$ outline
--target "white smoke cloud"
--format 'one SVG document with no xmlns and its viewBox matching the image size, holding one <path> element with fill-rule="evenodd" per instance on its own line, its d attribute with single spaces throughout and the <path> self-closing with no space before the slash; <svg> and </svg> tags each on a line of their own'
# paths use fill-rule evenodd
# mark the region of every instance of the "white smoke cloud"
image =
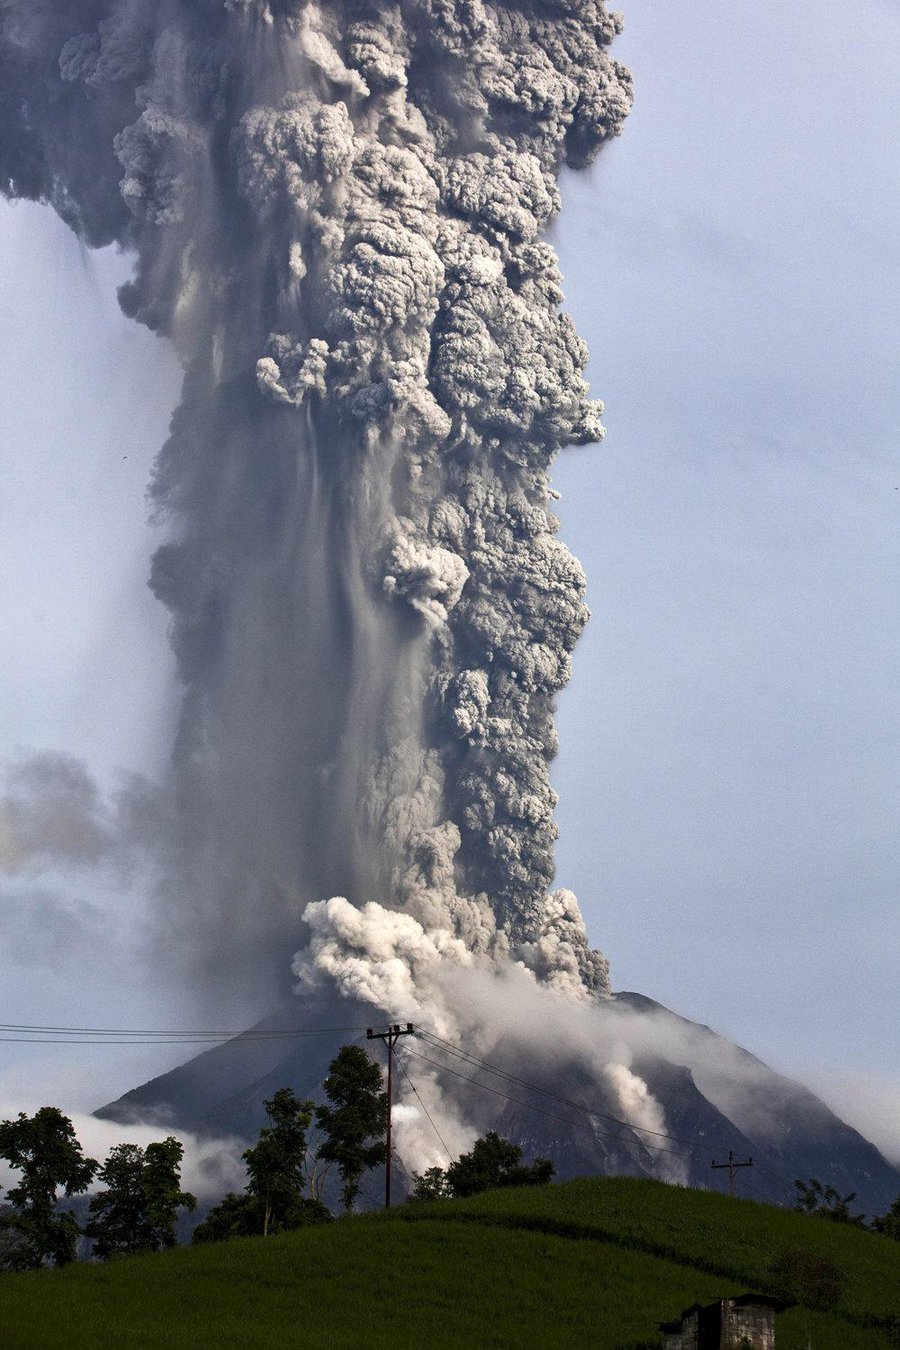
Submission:
<svg viewBox="0 0 900 1350">
<path fill-rule="evenodd" d="M 628 1122 L 651 1134 L 649 1142 L 652 1148 L 652 1135 L 666 1134 L 666 1122 L 662 1108 L 650 1092 L 646 1083 L 625 1064 L 611 1063 L 605 1066 L 604 1075 L 613 1087 L 622 1114 Z"/>
<path fill-rule="evenodd" d="M 614 1005 L 586 999 L 581 984 L 543 982 L 528 966 L 497 953 L 478 955 L 446 929 L 425 927 L 410 915 L 370 902 L 358 910 L 343 897 L 308 905 L 303 916 L 311 931 L 310 941 L 294 958 L 293 969 L 305 991 L 323 979 L 335 982 L 343 996 L 368 1002 L 398 1022 L 410 1021 L 488 1061 L 497 1053 L 504 1064 L 528 1063 L 528 1079 L 551 1075 L 562 1065 L 587 1069 L 597 1084 L 597 1097 L 603 1108 L 643 1131 L 642 1141 L 652 1157 L 655 1133 L 666 1133 L 664 1111 L 631 1065 L 635 1047 L 630 1017 L 613 1012 Z M 485 1117 L 453 1079 L 413 1059 L 398 1089 L 405 1110 L 399 1118 L 398 1147 L 409 1171 L 447 1163 L 447 1149 L 455 1156 L 471 1146 Z M 415 1073 L 415 1092 L 408 1080 Z M 666 1175 L 678 1173 L 670 1164 Z"/>
<path fill-rule="evenodd" d="M 427 931 L 410 915 L 370 902 L 358 909 L 341 896 L 308 905 L 302 916 L 312 932 L 309 945 L 296 954 L 292 968 L 306 987 L 324 974 L 335 981 L 342 994 L 395 1011 L 396 1015 L 425 1017 L 444 962 L 471 968 L 475 958 L 463 942 L 444 929 Z M 456 1034 L 456 1026 L 432 1006 L 429 1017 L 435 1017 L 444 1034 Z"/>
<path fill-rule="evenodd" d="M 779 1076 L 753 1056 L 707 1029 L 641 1000 L 586 997 L 580 982 L 556 978 L 566 963 L 555 960 L 551 979 L 532 955 L 529 964 L 495 945 L 478 954 L 447 930 L 370 902 L 357 911 L 345 898 L 309 905 L 304 916 L 312 931 L 311 943 L 296 954 L 293 967 L 305 990 L 323 977 L 335 982 L 344 995 L 371 1003 L 382 1015 L 402 1023 L 409 1021 L 481 1060 L 499 1066 L 523 1081 L 518 1085 L 487 1075 L 485 1083 L 514 1099 L 529 1101 L 527 1083 L 542 1084 L 580 1101 L 601 1135 L 628 1136 L 609 1117 L 631 1126 L 636 1161 L 669 1181 L 685 1181 L 692 1166 L 689 1143 L 665 1137 L 674 1133 L 645 1075 L 654 1065 L 683 1066 L 707 1101 L 773 1157 L 792 1147 L 799 1120 L 812 1137 L 832 1129 L 835 1121 L 813 1094 Z M 471 1147 L 474 1138 L 496 1122 L 504 1101 L 453 1076 L 480 1077 L 478 1069 L 425 1042 L 399 1042 L 397 1051 L 419 1095 L 405 1076 L 398 1078 L 399 1098 L 412 1111 L 403 1115 L 396 1139 L 407 1170 L 421 1171 Z M 887 1093 L 876 1134 L 896 1157 L 896 1141 L 888 1128 L 890 1097 Z M 564 896 L 554 908 L 564 943 L 569 906 Z M 418 1053 L 447 1066 L 448 1074 L 417 1057 Z M 538 1096 L 534 1103 L 553 1112 L 554 1102 Z"/>
</svg>

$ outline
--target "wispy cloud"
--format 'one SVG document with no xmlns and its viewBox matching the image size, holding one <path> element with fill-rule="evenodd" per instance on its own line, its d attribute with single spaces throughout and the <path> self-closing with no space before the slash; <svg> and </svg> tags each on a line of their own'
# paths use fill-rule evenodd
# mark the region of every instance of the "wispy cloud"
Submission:
<svg viewBox="0 0 900 1350">
<path fill-rule="evenodd" d="M 50 967 L 58 971 L 68 968 L 84 970 L 85 966 L 108 960 L 119 939 L 117 927 L 111 916 L 98 906 L 79 898 L 66 896 L 41 886 L 0 888 L 0 940 L 7 960 L 18 965 L 36 967 Z"/>
<path fill-rule="evenodd" d="M 86 1113 L 68 1111 L 63 1103 L 60 1108 L 72 1121 L 84 1154 L 102 1162 L 113 1147 L 123 1143 L 130 1143 L 145 1147 L 171 1133 L 181 1141 L 185 1149 L 182 1170 L 182 1184 L 200 1199 L 217 1199 L 227 1191 L 241 1189 L 247 1179 L 241 1156 L 244 1145 L 234 1138 L 202 1139 L 180 1129 L 168 1130 L 165 1126 L 140 1124 L 124 1125 L 99 1119 Z M 12 1105 L 0 1099 L 0 1118 L 12 1118 L 20 1112 L 31 1115 L 43 1105 L 56 1104 L 37 1101 Z M 4 1162 L 0 1166 L 0 1187 L 6 1189 L 17 1175 Z M 91 1194 L 102 1189 L 102 1183 L 95 1181 L 91 1188 Z"/>
<path fill-rule="evenodd" d="M 803 1065 L 802 1072 L 805 1079 L 833 1110 L 877 1146 L 887 1159 L 896 1165 L 900 1165 L 900 1079 L 894 1074 L 851 1067 L 841 1068 Z"/>
</svg>

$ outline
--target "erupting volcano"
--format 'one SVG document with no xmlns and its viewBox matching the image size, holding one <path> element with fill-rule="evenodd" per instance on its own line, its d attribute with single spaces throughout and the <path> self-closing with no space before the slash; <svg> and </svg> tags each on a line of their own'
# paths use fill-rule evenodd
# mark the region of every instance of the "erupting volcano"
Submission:
<svg viewBox="0 0 900 1350">
<path fill-rule="evenodd" d="M 681 1076 L 677 1093 L 660 1066 L 690 1063 L 685 1034 L 639 1007 L 611 1000 L 607 960 L 589 944 L 575 895 L 554 887 L 554 697 L 570 678 L 572 653 L 587 618 L 584 572 L 559 538 L 548 471 L 561 448 L 601 440 L 601 405 L 587 396 L 585 347 L 565 312 L 557 257 L 544 235 L 558 208 L 560 170 L 586 166 L 621 129 L 631 103 L 631 75 L 609 52 L 622 21 L 599 0 L 184 0 L 3 0 L 0 4 L 0 187 L 9 196 L 47 201 L 91 247 L 115 242 L 135 257 L 134 277 L 119 293 L 124 311 L 174 344 L 184 367 L 183 393 L 149 490 L 168 537 L 153 558 L 151 588 L 170 611 L 183 700 L 169 778 L 152 803 L 159 861 L 154 902 L 184 978 L 214 991 L 251 991 L 258 1006 L 279 1007 L 295 987 L 308 1022 L 337 1003 L 413 1019 L 449 1039 L 527 1066 L 629 1123 L 625 1144 L 577 1163 L 678 1173 L 665 1154 L 666 1101 L 707 1100 Z M 431 1064 L 418 1083 L 451 1144 L 462 1148 L 485 1119 L 443 1069 Z M 397 1140 L 419 1167 L 441 1156 L 413 1111 Z M 204 1113 L 159 1092 L 142 1104 L 198 1120 Z M 264 1080 L 257 1046 L 228 1091 Z M 716 1081 L 738 1082 L 748 1065 L 730 1058 Z"/>
</svg>

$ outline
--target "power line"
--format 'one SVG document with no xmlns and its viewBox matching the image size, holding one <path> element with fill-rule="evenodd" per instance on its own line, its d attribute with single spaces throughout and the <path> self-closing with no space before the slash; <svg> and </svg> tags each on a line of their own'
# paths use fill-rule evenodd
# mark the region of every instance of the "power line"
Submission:
<svg viewBox="0 0 900 1350">
<path fill-rule="evenodd" d="M 440 1047 L 462 1059 L 474 1067 L 478 1067 L 516 1084 L 597 1118 L 602 1119 L 641 1133 L 648 1133 L 669 1141 L 693 1147 L 692 1141 L 659 1131 L 636 1125 L 601 1111 L 597 1111 L 581 1102 L 577 1102 L 550 1090 L 498 1068 L 439 1038 L 428 1032 L 427 1034 L 440 1042 Z"/>
<path fill-rule="evenodd" d="M 420 1028 L 417 1034 L 426 1036 L 439 1044 L 433 1048 L 440 1048 L 471 1065 L 485 1070 L 518 1085 L 560 1102 L 576 1110 L 584 1112 L 592 1118 L 603 1119 L 642 1134 L 648 1133 L 685 1146 L 689 1153 L 696 1158 L 704 1153 L 706 1146 L 702 1142 L 648 1129 L 631 1123 L 605 1113 L 595 1111 L 590 1107 L 523 1079 L 487 1062 L 429 1031 Z M 771 1174 L 771 1180 L 782 1188 L 785 1194 L 793 1197 L 793 1188 L 789 1182 L 770 1168 L 765 1168 L 757 1159 L 755 1165 Z M 677 1152 L 674 1150 L 666 1150 L 657 1145 L 647 1144 L 656 1151 Z M 617 1138 L 608 1134 L 604 1137 Z"/>
<path fill-rule="evenodd" d="M 764 1192 L 750 1182 L 745 1178 L 742 1184 L 749 1188 L 762 1202 L 767 1204 L 778 1203 L 772 1201 L 771 1196 L 766 1196 Z M 754 1164 L 760 1171 L 764 1170 L 758 1162 Z"/>
<path fill-rule="evenodd" d="M 620 1142 L 629 1142 L 618 1135 L 612 1134 L 606 1131 L 596 1131 L 588 1121 L 573 1120 L 529 1103 L 522 1102 L 486 1084 L 462 1074 L 446 1065 L 442 1065 L 418 1052 L 407 1047 L 407 1053 L 413 1055 L 443 1072 L 449 1073 L 463 1081 L 468 1082 L 474 1086 L 485 1090 L 510 1102 L 549 1118 L 559 1120 L 574 1128 L 591 1130 L 593 1134 Z M 400 1066 L 448 1155 L 452 1160 L 452 1156 L 410 1077 L 405 1067 L 401 1061 Z M 656 1151 L 670 1154 L 680 1157 L 696 1157 L 700 1150 L 700 1146 L 691 1144 L 685 1140 L 678 1140 L 688 1145 L 688 1152 L 682 1152 L 657 1146 L 653 1146 Z M 748 1181 L 744 1185 L 764 1203 L 770 1203 L 770 1198 Z M 585 1107 L 548 1092 L 544 1095 L 554 1096 L 590 1116 L 595 1114 Z M 511 1075 L 506 1075 L 502 1071 L 490 1070 L 503 1076 L 512 1078 L 526 1086 L 533 1087 L 538 1091 L 543 1091 L 535 1085 L 528 1084 L 523 1080 L 516 1079 Z M 466 1058 L 483 1067 L 490 1069 L 487 1065 L 460 1051 L 459 1058 Z M 735 1170 L 740 1166 L 747 1166 L 751 1164 L 732 1164 Z M 665 1135 L 669 1139 L 675 1139 L 675 1136 Z M 446 1048 L 452 1048 L 449 1043 L 445 1043 Z M 618 1120 L 612 1117 L 603 1117 L 607 1119 Z M 772 1173 L 773 1180 L 778 1180 Z M 730 1178 L 733 1185 L 733 1174 Z M 662 1133 L 654 1131 L 655 1135 Z M 724 1164 L 727 1168 L 730 1164 Z M 442 1040 L 436 1037 L 433 1039 Z"/>
<path fill-rule="evenodd" d="M 244 1042 L 290 1040 L 366 1031 L 361 1025 L 326 1027 L 274 1028 L 244 1031 L 200 1031 L 189 1029 L 122 1028 L 0 1023 L 0 1043 L 29 1044 L 129 1046 L 210 1045 L 236 1040 Z M 648 1135 L 683 1145 L 687 1151 L 683 1152 L 647 1142 L 652 1150 L 683 1157 L 699 1155 L 702 1146 L 694 1141 L 638 1125 L 592 1108 L 520 1077 L 479 1058 L 430 1031 L 418 1028 L 415 1033 L 434 1049 L 442 1050 L 472 1067 L 564 1105 L 588 1117 L 588 1121 L 574 1121 L 517 1099 L 422 1055 L 417 1056 L 438 1069 L 524 1108 L 621 1143 L 629 1143 L 626 1137 L 597 1129 L 591 1121 L 603 1120 L 640 1135 Z M 770 1182 L 793 1199 L 793 1186 L 787 1179 L 765 1164 L 757 1162 L 757 1166 Z M 449 1157 L 452 1156 L 405 1068 L 401 1065 L 409 1083 Z"/>
<path fill-rule="evenodd" d="M 614 1135 L 609 1132 L 595 1129 L 588 1121 L 571 1119 L 545 1109 L 512 1097 L 499 1090 L 437 1062 L 407 1047 L 407 1053 L 413 1055 L 443 1072 L 448 1073 L 480 1089 L 491 1093 L 525 1109 L 562 1122 L 574 1128 L 589 1130 L 593 1135 L 626 1144 L 630 1141 L 620 1135 Z M 654 1146 L 656 1151 L 668 1153 L 681 1157 L 690 1156 L 680 1151 Z M 580 1111 L 590 1114 L 584 1107 L 578 1107 Z"/>
<path fill-rule="evenodd" d="M 790 1197 L 790 1203 L 792 1207 L 796 1200 L 796 1192 L 793 1186 L 788 1183 L 785 1179 L 765 1164 L 758 1161 L 756 1164 L 758 1171 L 762 1174 L 763 1178 L 773 1185 L 784 1195 Z"/>
<path fill-rule="evenodd" d="M 448 1157 L 451 1164 L 454 1162 L 453 1156 L 430 1113 L 425 1103 L 411 1079 L 405 1065 L 403 1064 L 402 1059 L 398 1059 L 399 1066 L 428 1119 Z"/>
<path fill-rule="evenodd" d="M 367 1029 L 362 1025 L 331 1027 L 303 1028 L 252 1028 L 242 1031 L 200 1031 L 196 1029 L 170 1028 L 166 1029 L 152 1028 L 121 1028 L 28 1024 L 0 1024 L 0 1031 L 39 1032 L 65 1032 L 99 1034 L 172 1035 L 184 1035 L 208 1037 L 241 1037 L 245 1035 L 279 1035 L 288 1036 L 352 1031 L 363 1032 Z"/>
<path fill-rule="evenodd" d="M 355 1026 L 259 1030 L 236 1032 L 201 1032 L 190 1030 L 156 1030 L 129 1028 L 46 1027 L 13 1024 L 0 1024 L 0 1033 L 0 1042 L 26 1044 L 67 1044 L 130 1045 L 223 1043 L 234 1040 L 246 1041 L 288 1041 L 309 1036 L 342 1034 L 365 1031 L 365 1027 Z"/>
<path fill-rule="evenodd" d="M 787 1193 L 795 1194 L 794 1184 L 788 1181 L 783 1175 L 767 1164 L 758 1162 L 758 1166 L 761 1171 L 768 1174 L 769 1178 L 783 1186 Z"/>
<path fill-rule="evenodd" d="M 692 1141 L 659 1131 L 636 1125 L 580 1103 L 489 1064 L 429 1032 L 421 1033 L 440 1043 L 440 1047 L 464 1060 L 474 1067 L 478 1067 L 525 1088 L 558 1101 L 576 1110 L 585 1112 L 591 1116 L 611 1122 L 642 1134 L 649 1134 L 691 1147 L 695 1147 Z"/>
<path fill-rule="evenodd" d="M 594 1112 L 591 1108 L 529 1082 L 485 1062 L 430 1032 L 425 1033 L 419 1032 L 440 1043 L 436 1047 L 452 1053 L 472 1066 L 479 1067 L 500 1077 L 559 1101 L 592 1118 L 597 1117 L 620 1125 L 630 1130 L 650 1133 L 685 1146 L 685 1151 L 664 1148 L 660 1145 L 648 1144 L 655 1152 L 664 1152 L 676 1156 L 698 1158 L 704 1152 L 704 1146 L 701 1142 L 670 1135 L 660 1131 L 649 1131 L 604 1113 Z M 419 1056 L 444 1071 L 505 1098 L 513 1103 L 560 1120 L 579 1128 L 594 1128 L 589 1124 L 571 1120 L 543 1110 L 531 1104 L 521 1102 L 473 1078 L 468 1078 L 445 1065 L 439 1065 L 423 1056 Z M 603 1137 L 628 1143 L 627 1139 L 607 1131 L 594 1131 Z"/>
<path fill-rule="evenodd" d="M 746 1188 L 759 1198 L 762 1203 L 769 1204 L 771 1203 L 770 1198 L 765 1195 L 764 1192 L 747 1180 L 745 1178 L 742 1183 Z"/>
</svg>

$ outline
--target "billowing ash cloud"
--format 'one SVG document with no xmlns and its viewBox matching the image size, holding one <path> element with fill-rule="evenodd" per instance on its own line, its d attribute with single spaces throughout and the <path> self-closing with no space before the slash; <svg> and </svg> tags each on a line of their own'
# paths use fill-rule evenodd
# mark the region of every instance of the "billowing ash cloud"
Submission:
<svg viewBox="0 0 900 1350">
<path fill-rule="evenodd" d="M 542 979 L 583 997 L 608 989 L 607 962 L 589 947 L 574 896 L 552 889 L 555 800 L 547 770 L 556 748 L 552 699 L 569 678 L 571 653 L 586 619 L 583 571 L 558 538 L 547 473 L 560 446 L 600 439 L 600 406 L 587 398 L 584 346 L 564 312 L 557 259 L 541 235 L 559 205 L 556 177 L 562 165 L 583 166 L 620 127 L 630 105 L 630 76 L 606 51 L 621 25 L 599 0 L 160 0 L 2 0 L 0 7 L 0 180 L 7 195 L 45 199 L 92 245 L 116 241 L 136 254 L 135 278 L 120 293 L 124 310 L 174 342 L 185 366 L 184 394 L 156 468 L 151 498 L 171 533 L 153 561 L 152 589 L 169 608 L 185 699 L 172 770 L 177 864 L 167 885 L 166 926 L 228 989 L 286 965 L 305 906 L 315 951 L 346 959 L 345 935 L 375 901 L 424 933 L 434 949 L 523 961 Z"/>
<path fill-rule="evenodd" d="M 591 1084 L 586 1102 L 636 1130 L 635 1151 L 618 1160 L 628 1171 L 635 1165 L 671 1180 L 685 1180 L 685 1156 L 660 1138 L 668 1131 L 663 1108 L 635 1067 L 651 1047 L 653 1054 L 674 1041 L 679 1064 L 692 1050 L 687 1035 L 678 1036 L 651 1016 L 636 1016 L 613 1000 L 573 999 L 571 978 L 553 979 L 521 962 L 488 960 L 440 929 L 427 930 L 410 915 L 370 903 L 358 908 L 338 896 L 307 908 L 310 942 L 294 961 L 302 992 L 313 992 L 324 982 L 335 983 L 342 995 L 415 1021 L 417 1027 L 519 1076 L 519 1084 L 537 1081 L 571 1097 L 578 1082 Z M 478 1132 L 503 1126 L 496 1080 L 488 1081 L 487 1097 L 456 1077 L 477 1074 L 474 1066 L 452 1061 L 448 1075 L 427 1040 L 405 1044 L 413 1053 L 398 1085 L 402 1108 L 396 1131 L 398 1150 L 407 1170 L 446 1164 L 445 1145 L 454 1156 L 471 1145 Z M 579 1125 L 603 1134 L 603 1124 L 586 1118 Z M 723 1085 L 736 1076 L 722 1066 Z M 712 1067 L 709 1047 L 705 1048 L 707 1067 Z"/>
</svg>

